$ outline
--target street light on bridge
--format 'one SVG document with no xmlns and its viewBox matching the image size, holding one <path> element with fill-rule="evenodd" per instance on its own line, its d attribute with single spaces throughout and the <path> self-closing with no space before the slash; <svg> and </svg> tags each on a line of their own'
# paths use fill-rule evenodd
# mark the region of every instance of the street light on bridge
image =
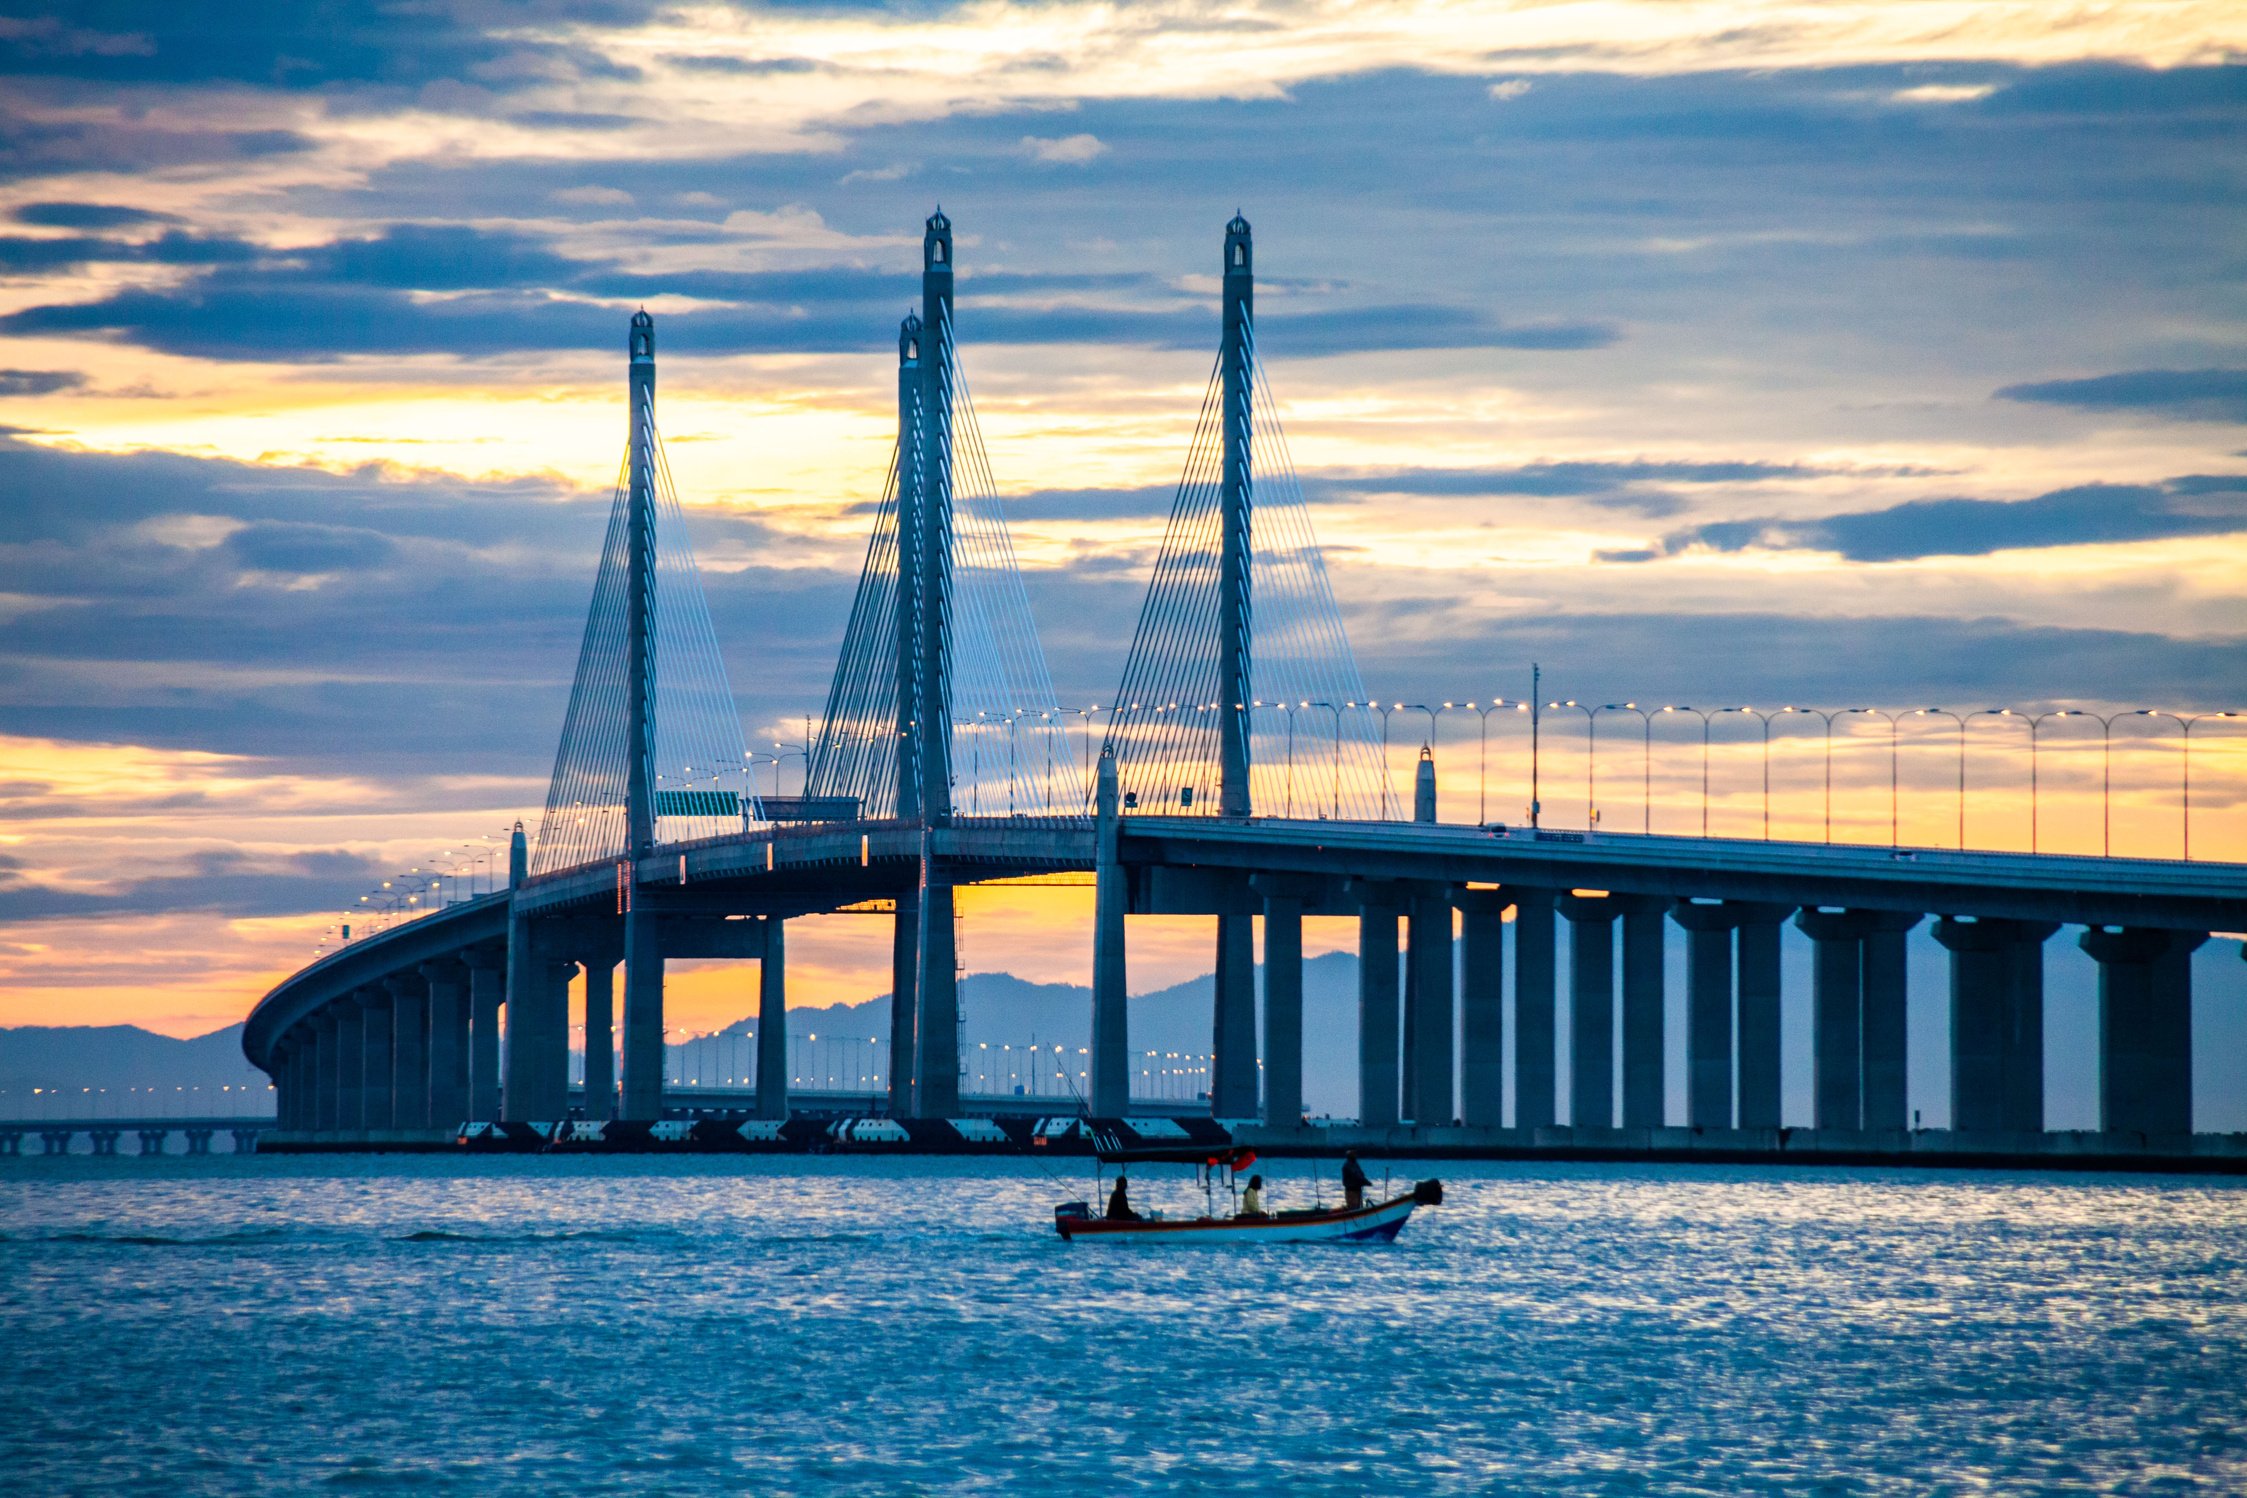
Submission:
<svg viewBox="0 0 2247 1498">
<path fill-rule="evenodd" d="M 1594 828 L 1598 820 L 1596 808 L 1596 711 L 1573 698 L 1560 702 L 1548 702 L 1547 709 L 1569 708 L 1583 712 L 1587 719 L 1588 736 L 1587 747 L 1587 829 Z"/>
<path fill-rule="evenodd" d="M 1642 835 L 1651 833 L 1651 716 L 1632 702 L 1604 704 L 1593 710 L 1594 714 L 1606 711 L 1630 711 L 1642 718 Z"/>
<path fill-rule="evenodd" d="M 1705 839 L 1708 835 L 1709 818 L 1710 714 L 1689 705 L 1666 705 L 1659 710 L 1665 714 L 1676 712 L 1690 713 L 1700 718 L 1703 724 L 1702 787 L 1702 805 L 1701 834 Z"/>
</svg>

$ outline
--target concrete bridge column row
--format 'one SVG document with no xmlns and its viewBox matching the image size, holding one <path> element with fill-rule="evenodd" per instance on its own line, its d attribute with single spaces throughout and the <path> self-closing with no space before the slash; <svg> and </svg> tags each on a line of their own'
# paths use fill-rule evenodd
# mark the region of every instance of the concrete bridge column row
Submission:
<svg viewBox="0 0 2247 1498">
<path fill-rule="evenodd" d="M 432 961 L 362 988 L 294 1026 L 276 1045 L 277 1124 L 292 1134 L 352 1138 L 446 1130 L 473 1116 L 474 1073 L 480 1065 L 496 1071 L 497 1023 L 480 1047 L 473 1022 L 478 982 L 496 1021 L 496 985 L 479 975 L 497 972 L 498 955 L 472 949 L 458 957 Z"/>
<path fill-rule="evenodd" d="M 1570 924 L 1570 1125 L 1579 1128 L 1652 1128 L 1666 1123 L 1664 915 L 1686 931 L 1686 1124 L 1695 1128 L 1768 1130 L 1781 1126 L 1781 926 L 1790 915 L 1812 943 L 1813 1123 L 1823 1131 L 1898 1131 L 1910 1128 L 1906 937 L 1924 918 L 1904 912 L 1694 901 L 1518 888 L 1463 889 L 1351 882 L 1359 907 L 1359 1115 L 1364 1126 L 1502 1124 L 1504 911 L 1514 910 L 1515 1127 L 1534 1129 L 1556 1124 L 1556 913 Z M 2051 923 L 1942 918 L 1934 935 L 1951 952 L 1952 1128 L 2033 1132 L 2044 1129 L 2042 951 Z M 2092 928 L 2081 941 L 2101 967 L 2101 1129 L 2158 1134 L 2190 1132 L 2190 956 L 2204 934 Z M 1301 1120 L 1301 920 L 1305 893 L 1266 896 L 1264 1121 L 1288 1127 Z M 1121 962 L 1121 906 L 1103 908 L 1095 962 Z M 1119 1045 L 1113 1013 L 1096 1013 L 1096 1051 Z M 1457 1005 L 1454 1009 L 1451 910 L 1461 911 Z M 1620 933 L 1621 1087 L 1615 1072 Z M 1397 982 L 1402 924 L 1404 981 Z"/>
<path fill-rule="evenodd" d="M 675 913 L 643 902 L 617 920 L 519 918 L 512 921 L 503 972 L 470 967 L 467 1087 L 472 1117 L 547 1124 L 569 1117 L 569 984 L 578 971 L 585 973 L 584 1116 L 588 1120 L 656 1121 L 663 1117 L 668 1035 L 665 1019 L 665 963 L 673 957 L 750 957 L 760 961 L 758 1108 L 763 1116 L 786 1117 L 787 1073 L 783 920 L 773 915 L 749 922 Z M 502 975 L 506 1016 L 505 1044 L 497 1044 Z M 617 1026 L 616 982 L 622 970 L 622 1026 Z"/>
</svg>

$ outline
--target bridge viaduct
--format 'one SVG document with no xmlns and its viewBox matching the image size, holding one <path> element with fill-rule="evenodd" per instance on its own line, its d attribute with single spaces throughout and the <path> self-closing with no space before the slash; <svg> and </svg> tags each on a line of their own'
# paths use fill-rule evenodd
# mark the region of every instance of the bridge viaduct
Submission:
<svg viewBox="0 0 2247 1498">
<path fill-rule="evenodd" d="M 1950 956 L 1950 1114 L 1959 1140 L 2019 1145 L 2045 1131 L 2043 960 L 2063 927 L 2098 964 L 2100 1147 L 2138 1149 L 2192 1132 L 2191 954 L 2215 932 L 2247 932 L 2247 866 L 1438 825 L 1433 760 L 1422 754 L 1411 820 L 1389 818 L 1388 764 L 1336 711 L 1332 816 L 1262 816 L 1271 754 L 1251 704 L 1362 696 L 1255 354 L 1252 233 L 1239 216 L 1225 230 L 1221 350 L 1092 786 L 1021 773 L 1021 725 L 1052 734 L 1058 718 L 990 485 L 954 342 L 952 226 L 940 212 L 925 226 L 922 309 L 900 327 L 898 447 L 802 797 L 756 796 L 655 428 L 655 327 L 644 312 L 630 325 L 630 442 L 538 844 L 517 828 L 508 887 L 343 946 L 292 976 L 258 1002 L 244 1029 L 245 1054 L 275 1079 L 282 1142 L 379 1146 L 448 1138 L 463 1120 L 558 1121 L 570 1111 L 567 984 L 586 975 L 584 1115 L 649 1122 L 665 1116 L 663 986 L 666 959 L 735 958 L 761 963 L 756 1116 L 788 1116 L 785 930 L 805 914 L 855 913 L 890 922 L 893 983 L 889 1112 L 942 1119 L 962 1111 L 953 890 L 961 884 L 1090 870 L 1095 882 L 1090 1112 L 1120 1118 L 1131 1108 L 1127 925 L 1131 914 L 1215 917 L 1211 1111 L 1276 1141 L 1313 1139 L 1302 1119 L 1302 919 L 1346 915 L 1359 926 L 1358 1134 L 1434 1144 L 1615 1142 L 1668 1130 L 1753 1143 L 1780 1131 L 1780 930 L 1789 920 L 1813 943 L 1813 1091 L 1818 1135 L 1870 1148 L 1907 1130 L 1905 937 L 1925 920 Z M 1686 932 L 1684 1117 L 1664 1105 L 1665 922 Z M 960 762 L 988 708 L 1009 717 L 1003 816 L 996 771 Z M 1561 1025 L 1568 1026 L 1568 1116 L 1556 1114 Z M 1565 1006 L 1555 984 L 1564 928 L 1571 978 Z M 1515 1027 L 1508 1117 L 1505 1015 Z"/>
</svg>

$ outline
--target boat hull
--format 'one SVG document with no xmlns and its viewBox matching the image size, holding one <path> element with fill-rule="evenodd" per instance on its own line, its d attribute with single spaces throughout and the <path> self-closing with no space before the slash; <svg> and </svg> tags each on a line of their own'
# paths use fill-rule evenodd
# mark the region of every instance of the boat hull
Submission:
<svg viewBox="0 0 2247 1498">
<path fill-rule="evenodd" d="M 1113 1221 L 1105 1218 L 1057 1216 L 1056 1225 L 1061 1237 L 1070 1242 L 1149 1246 L 1161 1244 L 1333 1243 L 1393 1242 L 1418 1203 L 1414 1195 L 1408 1194 L 1352 1211 L 1343 1210 L 1254 1218 L 1207 1218 L 1168 1220 Z"/>
</svg>

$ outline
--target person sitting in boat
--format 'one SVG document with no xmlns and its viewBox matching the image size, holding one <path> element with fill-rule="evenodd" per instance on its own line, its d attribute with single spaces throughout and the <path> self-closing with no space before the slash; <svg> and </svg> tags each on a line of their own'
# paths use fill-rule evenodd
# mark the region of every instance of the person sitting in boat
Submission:
<svg viewBox="0 0 2247 1498">
<path fill-rule="evenodd" d="M 1140 1221 L 1140 1214 L 1135 1211 L 1128 1200 L 1127 1177 L 1119 1173 L 1109 1199 L 1106 1212 L 1107 1219 L 1113 1221 Z"/>
<path fill-rule="evenodd" d="M 1239 1216 L 1246 1218 L 1261 1218 L 1268 1215 L 1263 1196 L 1263 1181 L 1260 1173 L 1251 1176 L 1241 1202 Z"/>
<path fill-rule="evenodd" d="M 1346 1152 L 1342 1166 L 1341 1179 L 1344 1191 L 1346 1210 L 1358 1210 L 1363 1206 L 1365 1190 L 1369 1184 L 1369 1179 L 1353 1152 Z"/>
</svg>

